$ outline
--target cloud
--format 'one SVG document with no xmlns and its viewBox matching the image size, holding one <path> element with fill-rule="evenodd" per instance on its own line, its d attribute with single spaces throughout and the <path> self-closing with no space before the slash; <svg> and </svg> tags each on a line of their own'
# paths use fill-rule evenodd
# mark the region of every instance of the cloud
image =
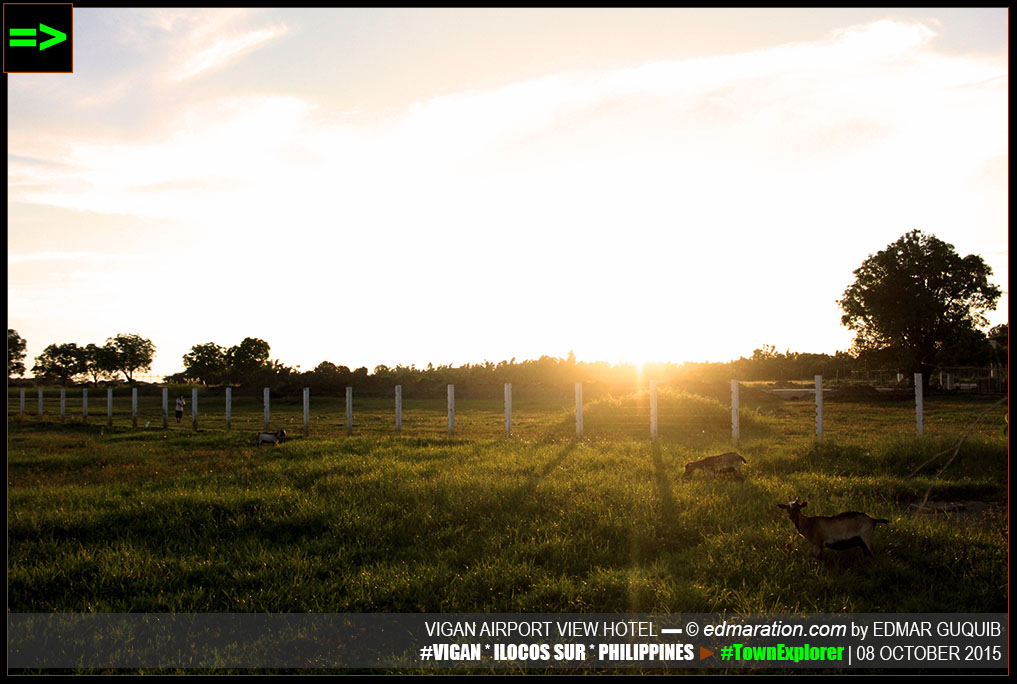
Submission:
<svg viewBox="0 0 1017 684">
<path fill-rule="evenodd" d="M 185 190 L 206 181 L 218 188 L 248 189 L 260 198 L 281 183 L 313 203 L 325 177 L 354 185 L 353 194 L 377 195 L 370 186 L 378 182 L 413 196 L 453 183 L 470 184 L 478 174 L 541 175 L 547 171 L 611 177 L 616 168 L 670 173 L 677 179 L 726 173 L 732 164 L 773 169 L 872 163 L 868 155 L 891 149 L 929 159 L 1000 153 L 999 124 L 1005 124 L 1006 79 L 998 79 L 1000 64 L 938 55 L 928 48 L 935 34 L 925 26 L 885 21 L 840 31 L 824 42 L 777 47 L 743 55 L 664 62 L 608 72 L 551 76 L 498 89 L 440 97 L 415 104 L 402 115 L 364 126 L 324 117 L 313 103 L 271 94 L 206 100 L 170 116 L 157 131 L 140 140 L 64 140 L 66 166 L 58 172 L 9 160 L 9 174 L 32 182 L 26 200 L 92 210 L 186 217 Z M 263 45 L 286 30 L 277 26 L 230 33 L 239 15 L 176 14 L 169 26 L 184 33 L 177 44 L 193 48 L 173 69 L 173 78 L 193 78 Z M 956 84 L 983 82 L 978 89 L 951 89 Z M 37 185 L 49 176 L 53 187 L 41 192 Z M 18 154 L 38 157 L 30 144 Z"/>
<path fill-rule="evenodd" d="M 172 76 L 173 80 L 180 81 L 186 80 L 212 70 L 223 68 L 247 54 L 264 46 L 269 42 L 286 33 L 285 26 L 272 26 L 266 28 L 225 36 L 211 37 L 209 31 L 203 30 L 187 42 L 198 43 L 194 38 L 214 40 L 212 44 L 200 49 L 194 45 L 195 52 L 192 57 L 186 60 Z"/>
<path fill-rule="evenodd" d="M 10 134 L 9 194 L 14 201 L 164 219 L 194 228 L 187 240 L 153 237 L 153 248 L 184 263 L 189 254 L 218 266 L 202 276 L 209 291 L 233 292 L 255 276 L 245 270 L 272 254 L 271 274 L 279 282 L 302 283 L 313 292 L 335 292 L 342 282 L 370 283 L 371 294 L 342 301 L 344 321 L 373 321 L 380 309 L 397 308 L 408 329 L 430 330 L 431 309 L 404 303 L 430 301 L 454 291 L 456 305 L 497 326 L 497 302 L 510 301 L 525 327 L 627 347 L 624 324 L 605 327 L 609 311 L 625 311 L 625 321 L 656 320 L 660 296 L 671 292 L 664 329 L 696 356 L 717 358 L 744 352 L 707 349 L 678 323 L 694 319 L 734 340 L 741 330 L 771 330 L 789 315 L 772 309 L 806 311 L 839 324 L 834 302 L 846 283 L 820 283 L 832 273 L 849 274 L 865 256 L 917 225 L 950 241 L 952 231 L 965 230 L 985 188 L 968 179 L 1005 174 L 1007 146 L 1007 65 L 991 58 L 939 54 L 933 46 L 934 33 L 925 26 L 888 21 L 838 32 L 828 39 L 720 57 L 663 61 L 635 68 L 553 75 L 505 87 L 436 97 L 372 120 L 324 109 L 322 104 L 269 91 L 234 97 L 209 96 L 168 109 L 157 128 L 128 138 L 99 132 L 83 138 L 77 131 L 43 140 Z M 273 27 L 229 30 L 230 21 L 199 28 L 192 14 L 171 23 L 195 49 L 178 53 L 167 76 L 192 80 L 281 36 Z M 305 306 L 290 292 L 270 304 L 289 307 L 306 322 L 293 336 L 330 338 L 335 321 Z M 258 313 L 268 302 L 260 297 L 237 297 L 232 318 Z M 1006 243 L 990 209 L 979 209 L 984 233 Z M 370 334 L 400 336 L 380 323 Z M 220 315 L 209 313 L 208 326 L 222 325 Z M 789 275 L 788 265 L 814 270 Z"/>
<path fill-rule="evenodd" d="M 172 83 L 184 81 L 228 66 L 256 50 L 266 47 L 274 40 L 288 33 L 288 26 L 278 22 L 267 25 L 260 21 L 263 11 L 237 8 L 170 9 L 163 8 L 156 10 L 136 10 L 126 14 L 118 14 L 117 34 L 126 47 L 146 55 L 156 52 L 167 56 L 161 67 L 165 79 Z"/>
<path fill-rule="evenodd" d="M 137 258 L 131 255 L 90 252 L 74 252 L 46 251 L 45 252 L 23 253 L 8 253 L 8 266 L 12 267 L 30 263 L 56 261 L 89 262 L 97 262 L 128 261 Z"/>
</svg>

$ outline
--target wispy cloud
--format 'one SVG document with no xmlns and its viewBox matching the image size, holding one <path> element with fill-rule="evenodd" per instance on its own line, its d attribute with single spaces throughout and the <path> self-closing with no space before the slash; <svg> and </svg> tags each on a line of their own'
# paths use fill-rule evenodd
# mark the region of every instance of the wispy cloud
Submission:
<svg viewBox="0 0 1017 684">
<path fill-rule="evenodd" d="M 130 15 L 131 19 L 123 23 L 121 34 L 133 49 L 150 51 L 153 44 L 158 45 L 158 50 L 167 56 L 164 66 L 165 77 L 171 82 L 179 82 L 226 67 L 254 51 L 265 47 L 288 32 L 288 27 L 279 21 L 267 24 L 261 21 L 262 11 L 248 9 L 161 9 L 157 10 L 138 10 Z"/>
<path fill-rule="evenodd" d="M 207 95 L 170 108 L 154 129 L 128 138 L 116 133 L 9 137 L 9 196 L 16 201 L 171 221 L 196 228 L 185 242 L 160 227 L 152 241 L 171 269 L 196 255 L 224 266 L 201 276 L 208 291 L 231 291 L 271 249 L 273 278 L 323 292 L 335 290 L 337 268 L 352 282 L 375 282 L 377 293 L 343 303 L 349 320 L 367 320 L 411 291 L 421 302 L 456 287 L 457 305 L 478 313 L 476 331 L 497 324 L 493 298 L 527 303 L 525 326 L 561 340 L 571 335 L 627 349 L 623 331 L 661 317 L 647 293 L 679 292 L 658 332 L 661 340 L 683 340 L 694 357 L 737 355 L 745 349 L 711 349 L 682 327 L 691 319 L 734 341 L 742 330 L 791 330 L 797 310 L 838 323 L 834 301 L 845 285 L 829 273 L 849 274 L 866 255 L 916 226 L 965 246 L 953 236 L 978 221 L 992 240 L 984 253 L 999 252 L 998 195 L 1005 192 L 1008 119 L 1006 65 L 995 58 L 939 54 L 928 26 L 886 21 L 838 32 L 824 40 L 719 57 L 662 61 L 635 68 L 551 75 L 501 88 L 435 97 L 367 122 L 277 90 L 227 97 Z M 181 15 L 165 21 L 182 35 L 163 78 L 192 81 L 277 39 L 286 29 Z M 288 298 L 283 304 L 305 323 L 291 334 L 294 346 L 311 336 L 332 340 L 332 321 Z M 431 312 L 423 307 L 400 312 L 401 329 L 427 329 Z M 265 300 L 238 296 L 234 319 L 263 309 Z M 806 287 L 789 262 L 823 264 Z M 395 345 L 401 333 L 378 326 L 379 344 Z M 43 256 L 9 254 L 9 263 L 27 263 Z M 454 275 L 434 276 L 435 264 L 454 265 Z M 576 277 L 584 277 L 582 298 L 571 295 Z M 510 277 L 511 288 L 493 283 L 492 273 Z M 221 325 L 222 315 L 210 311 L 206 326 Z M 461 330 L 464 345 L 480 332 Z M 614 358 L 602 348 L 586 357 Z M 608 330 L 604 310 L 616 312 Z M 829 235 L 838 248 L 820 247 Z M 59 159 L 59 168 L 35 162 Z"/>
<path fill-rule="evenodd" d="M 103 252 L 76 252 L 42 251 L 44 252 L 20 253 L 8 253 L 8 266 L 12 267 L 30 263 L 43 262 L 77 262 L 81 263 L 90 262 L 122 262 L 136 259 L 136 255 L 120 254 L 114 254 Z"/>
<path fill-rule="evenodd" d="M 247 54 L 264 46 L 274 39 L 284 34 L 286 30 L 284 26 L 273 26 L 228 36 L 212 36 L 208 30 L 201 30 L 190 42 L 213 40 L 212 44 L 196 50 L 194 54 L 181 65 L 172 78 L 177 81 L 189 79 L 212 70 L 223 68 Z"/>
<path fill-rule="evenodd" d="M 206 180 L 216 190 L 228 187 L 257 196 L 259 207 L 282 185 L 296 193 L 305 207 L 320 207 L 322 178 L 334 179 L 338 190 L 349 190 L 358 206 L 357 198 L 376 197 L 375 184 L 384 183 L 388 192 L 446 196 L 440 188 L 453 184 L 471 185 L 477 173 L 520 174 L 525 187 L 527 177 L 558 176 L 558 183 L 575 187 L 597 176 L 627 184 L 634 169 L 649 187 L 666 170 L 673 180 L 703 185 L 767 168 L 771 174 L 813 172 L 818 168 L 870 166 L 876 176 L 889 170 L 874 158 L 886 154 L 894 165 L 926 158 L 925 173 L 944 173 L 937 160 L 950 159 L 965 171 L 988 155 L 1005 153 L 1006 80 L 995 80 L 1000 64 L 940 55 L 928 49 L 934 34 L 928 27 L 886 21 L 842 31 L 825 42 L 787 46 L 743 55 L 659 63 L 601 73 L 553 76 L 494 90 L 441 97 L 415 104 L 401 116 L 366 127 L 326 119 L 311 104 L 292 97 L 264 95 L 206 101 L 187 108 L 146 140 L 95 142 L 65 140 L 67 166 L 58 172 L 9 161 L 9 174 L 32 181 L 34 189 L 48 173 L 54 182 L 47 191 L 27 191 L 24 199 L 74 208 L 186 219 L 204 206 L 180 200 Z M 279 34 L 276 27 L 223 37 L 183 62 L 175 73 L 193 77 L 222 62 L 213 55 L 240 55 Z M 191 16 L 183 43 L 199 43 L 231 22 L 222 20 L 197 26 Z M 957 90 L 954 83 L 984 82 L 981 88 Z"/>
</svg>

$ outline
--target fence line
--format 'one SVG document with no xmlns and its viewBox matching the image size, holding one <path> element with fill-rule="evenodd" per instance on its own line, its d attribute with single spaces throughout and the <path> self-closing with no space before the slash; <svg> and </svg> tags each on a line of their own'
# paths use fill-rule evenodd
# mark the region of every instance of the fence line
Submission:
<svg viewBox="0 0 1017 684">
<path fill-rule="evenodd" d="M 510 438 L 512 435 L 512 387 L 511 383 L 504 383 L 504 390 L 505 414 L 505 424 L 506 438 Z"/>
<path fill-rule="evenodd" d="M 740 441 L 740 431 L 739 416 L 740 412 L 739 395 L 739 384 L 738 380 L 731 380 L 731 421 L 732 441 L 733 445 L 737 447 Z"/>
<path fill-rule="evenodd" d="M 309 437 L 310 408 L 310 388 L 303 388 L 303 433 L 304 437 Z"/>
<path fill-rule="evenodd" d="M 583 419 L 583 387 L 582 383 L 575 383 L 576 423 L 576 432 L 577 438 L 582 439 L 584 430 Z"/>
<path fill-rule="evenodd" d="M 645 404 L 638 409 L 621 409 L 617 412 L 625 418 L 641 417 L 649 422 L 649 439 L 654 442 L 659 441 L 661 424 L 658 396 L 658 381 L 650 379 L 648 396 L 649 402 L 648 412 Z M 740 442 L 740 383 L 736 379 L 730 381 L 731 401 L 731 442 L 737 447 Z M 824 399 L 823 376 L 817 374 L 814 378 L 815 391 L 815 435 L 817 442 L 824 439 Z M 919 437 L 924 435 L 924 414 L 923 375 L 915 372 L 914 379 L 916 431 Z M 575 420 L 576 438 L 581 439 L 585 437 L 583 383 L 575 383 Z M 513 400 L 512 383 L 504 383 L 504 426 L 506 439 L 513 437 Z M 456 434 L 455 413 L 455 385 L 447 384 L 447 435 L 452 438 Z M 395 435 L 402 435 L 404 406 L 403 385 L 395 385 Z M 303 436 L 310 437 L 310 388 L 302 388 Z M 353 387 L 346 387 L 345 426 L 347 436 L 353 435 Z M 131 426 L 137 429 L 139 416 L 139 388 L 131 387 Z M 169 388 L 161 388 L 161 409 L 163 428 L 169 428 Z M 199 421 L 198 388 L 192 388 L 191 395 L 192 430 L 198 430 Z M 225 388 L 225 425 L 227 430 L 232 429 L 232 388 Z M 107 426 L 113 426 L 114 392 L 111 387 L 106 390 Z M 263 389 L 264 415 L 266 430 L 270 424 L 270 388 Z M 59 415 L 62 422 L 67 414 L 66 388 L 59 388 Z M 82 388 L 82 421 L 87 422 L 89 409 L 87 388 Z M 37 389 L 39 417 L 45 416 L 44 389 L 40 385 Z M 19 391 L 19 413 L 25 415 L 26 390 L 22 387 Z"/>
<path fill-rule="evenodd" d="M 658 438 L 658 415 L 657 392 L 657 382 L 651 379 L 650 384 L 650 434 L 652 442 L 657 442 Z"/>
<path fill-rule="evenodd" d="M 455 412 L 454 403 L 454 385 L 450 383 L 447 387 L 448 420 L 448 434 L 450 437 L 454 435 L 454 416 Z"/>
<path fill-rule="evenodd" d="M 923 436 L 924 432 L 923 416 L 924 412 L 923 400 L 922 373 L 914 373 L 915 389 L 916 417 L 916 426 L 918 436 Z"/>
<path fill-rule="evenodd" d="M 395 409 L 396 413 L 395 420 L 396 435 L 401 435 L 402 425 L 402 386 L 398 384 L 395 388 Z"/>
<path fill-rule="evenodd" d="M 816 422 L 816 437 L 819 442 L 823 439 L 823 398 L 822 375 L 815 375 L 815 384 Z"/>
<path fill-rule="evenodd" d="M 346 387 L 346 432 L 347 436 L 351 436 L 353 433 L 353 387 Z"/>
</svg>

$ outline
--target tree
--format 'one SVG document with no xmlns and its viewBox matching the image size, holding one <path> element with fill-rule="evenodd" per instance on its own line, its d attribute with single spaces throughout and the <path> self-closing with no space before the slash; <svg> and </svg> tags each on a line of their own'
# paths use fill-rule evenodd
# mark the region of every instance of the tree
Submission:
<svg viewBox="0 0 1017 684">
<path fill-rule="evenodd" d="M 63 385 L 67 385 L 77 376 L 85 373 L 87 368 L 84 356 L 84 350 L 73 343 L 51 344 L 44 349 L 43 353 L 38 356 L 32 371 L 37 377 L 48 380 L 54 380 Z"/>
<path fill-rule="evenodd" d="M 243 381 L 268 364 L 270 347 L 268 343 L 260 339 L 247 337 L 240 344 L 230 348 L 226 353 L 228 373 L 234 381 Z"/>
<path fill-rule="evenodd" d="M 182 376 L 194 380 L 198 380 L 206 384 L 244 382 L 256 378 L 260 371 L 270 368 L 269 357 L 270 346 L 263 340 L 247 337 L 239 344 L 228 349 L 212 342 L 196 345 L 183 357 L 185 370 Z"/>
<path fill-rule="evenodd" d="M 150 370 L 155 354 L 155 346 L 151 341 L 136 334 L 119 334 L 115 337 L 107 340 L 107 346 L 111 346 L 116 355 L 116 370 L 123 372 L 128 383 L 133 382 L 133 373 Z"/>
<path fill-rule="evenodd" d="M 119 357 L 116 349 L 109 343 L 101 347 L 90 343 L 82 349 L 86 372 L 91 375 L 94 385 L 101 380 L 112 379 L 119 370 Z"/>
<path fill-rule="evenodd" d="M 183 358 L 185 369 L 184 375 L 188 378 L 196 380 L 206 384 L 214 384 L 222 381 L 227 372 L 227 350 L 217 344 L 211 342 L 193 346 Z"/>
<path fill-rule="evenodd" d="M 8 346 L 7 350 L 8 358 L 8 378 L 15 375 L 19 376 L 23 375 L 26 369 L 24 363 L 26 355 L 27 342 L 20 336 L 16 330 L 8 329 Z"/>
<path fill-rule="evenodd" d="M 1008 323 L 1004 323 L 991 328 L 988 334 L 989 342 L 998 357 L 1004 359 L 1008 358 Z"/>
<path fill-rule="evenodd" d="M 988 281 L 993 272 L 978 255 L 960 257 L 952 245 L 914 229 L 875 255 L 870 255 L 854 273 L 855 282 L 847 288 L 838 303 L 844 312 L 842 323 L 857 334 L 853 345 L 859 354 L 887 354 L 904 369 L 923 374 L 925 384 L 940 355 L 961 345 L 987 323 L 985 312 L 993 310 L 1002 292 Z"/>
</svg>

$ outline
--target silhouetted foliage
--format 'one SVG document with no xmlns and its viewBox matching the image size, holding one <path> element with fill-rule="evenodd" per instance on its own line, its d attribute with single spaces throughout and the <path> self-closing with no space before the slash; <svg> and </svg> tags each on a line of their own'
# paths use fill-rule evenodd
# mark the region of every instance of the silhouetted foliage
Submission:
<svg viewBox="0 0 1017 684">
<path fill-rule="evenodd" d="M 1000 289 L 987 281 L 992 272 L 980 257 L 973 255 L 961 257 L 953 246 L 915 229 L 875 255 L 870 255 L 854 273 L 856 281 L 847 288 L 838 303 L 845 312 L 841 322 L 855 333 L 854 350 L 859 354 L 877 352 L 886 353 L 903 369 L 916 373 L 922 372 L 927 383 L 932 368 L 938 363 L 956 363 L 959 356 L 970 355 L 972 345 L 978 345 L 979 327 L 987 324 L 984 313 L 993 309 L 1001 294 Z"/>
<path fill-rule="evenodd" d="M 137 372 L 150 371 L 156 348 L 151 341 L 136 334 L 127 334 L 121 333 L 108 340 L 106 346 L 110 348 L 115 356 L 115 370 L 123 373 L 128 383 L 133 382 L 133 375 Z"/>
<path fill-rule="evenodd" d="M 92 377 L 93 383 L 97 384 L 102 380 L 112 380 L 120 370 L 120 363 L 118 351 L 112 344 L 108 343 L 102 347 L 90 343 L 83 348 L 83 356 L 87 373 Z"/>
<path fill-rule="evenodd" d="M 32 369 L 33 374 L 38 378 L 50 381 L 55 381 L 62 385 L 67 385 L 72 382 L 75 377 L 85 373 L 87 369 L 84 350 L 74 343 L 66 343 L 64 344 L 51 344 L 44 349 L 43 353 L 36 357 L 36 362 Z"/>
<path fill-rule="evenodd" d="M 185 368 L 184 375 L 188 378 L 207 384 L 222 383 L 227 373 L 227 350 L 219 345 L 211 342 L 194 345 L 190 351 L 183 356 L 183 360 Z"/>
<path fill-rule="evenodd" d="M 25 339 L 20 336 L 16 330 L 8 329 L 8 344 L 7 348 L 8 360 L 8 379 L 12 376 L 19 376 L 23 375 L 26 369 L 24 364 L 24 360 L 26 356 L 27 343 Z"/>
<path fill-rule="evenodd" d="M 278 362 L 269 362 L 270 345 L 263 340 L 247 337 L 238 345 L 226 348 L 212 342 L 195 345 L 183 358 L 185 370 L 166 379 L 172 382 L 195 381 L 207 384 L 233 384 L 249 382 L 266 375 L 273 377 L 287 368 Z"/>
</svg>

